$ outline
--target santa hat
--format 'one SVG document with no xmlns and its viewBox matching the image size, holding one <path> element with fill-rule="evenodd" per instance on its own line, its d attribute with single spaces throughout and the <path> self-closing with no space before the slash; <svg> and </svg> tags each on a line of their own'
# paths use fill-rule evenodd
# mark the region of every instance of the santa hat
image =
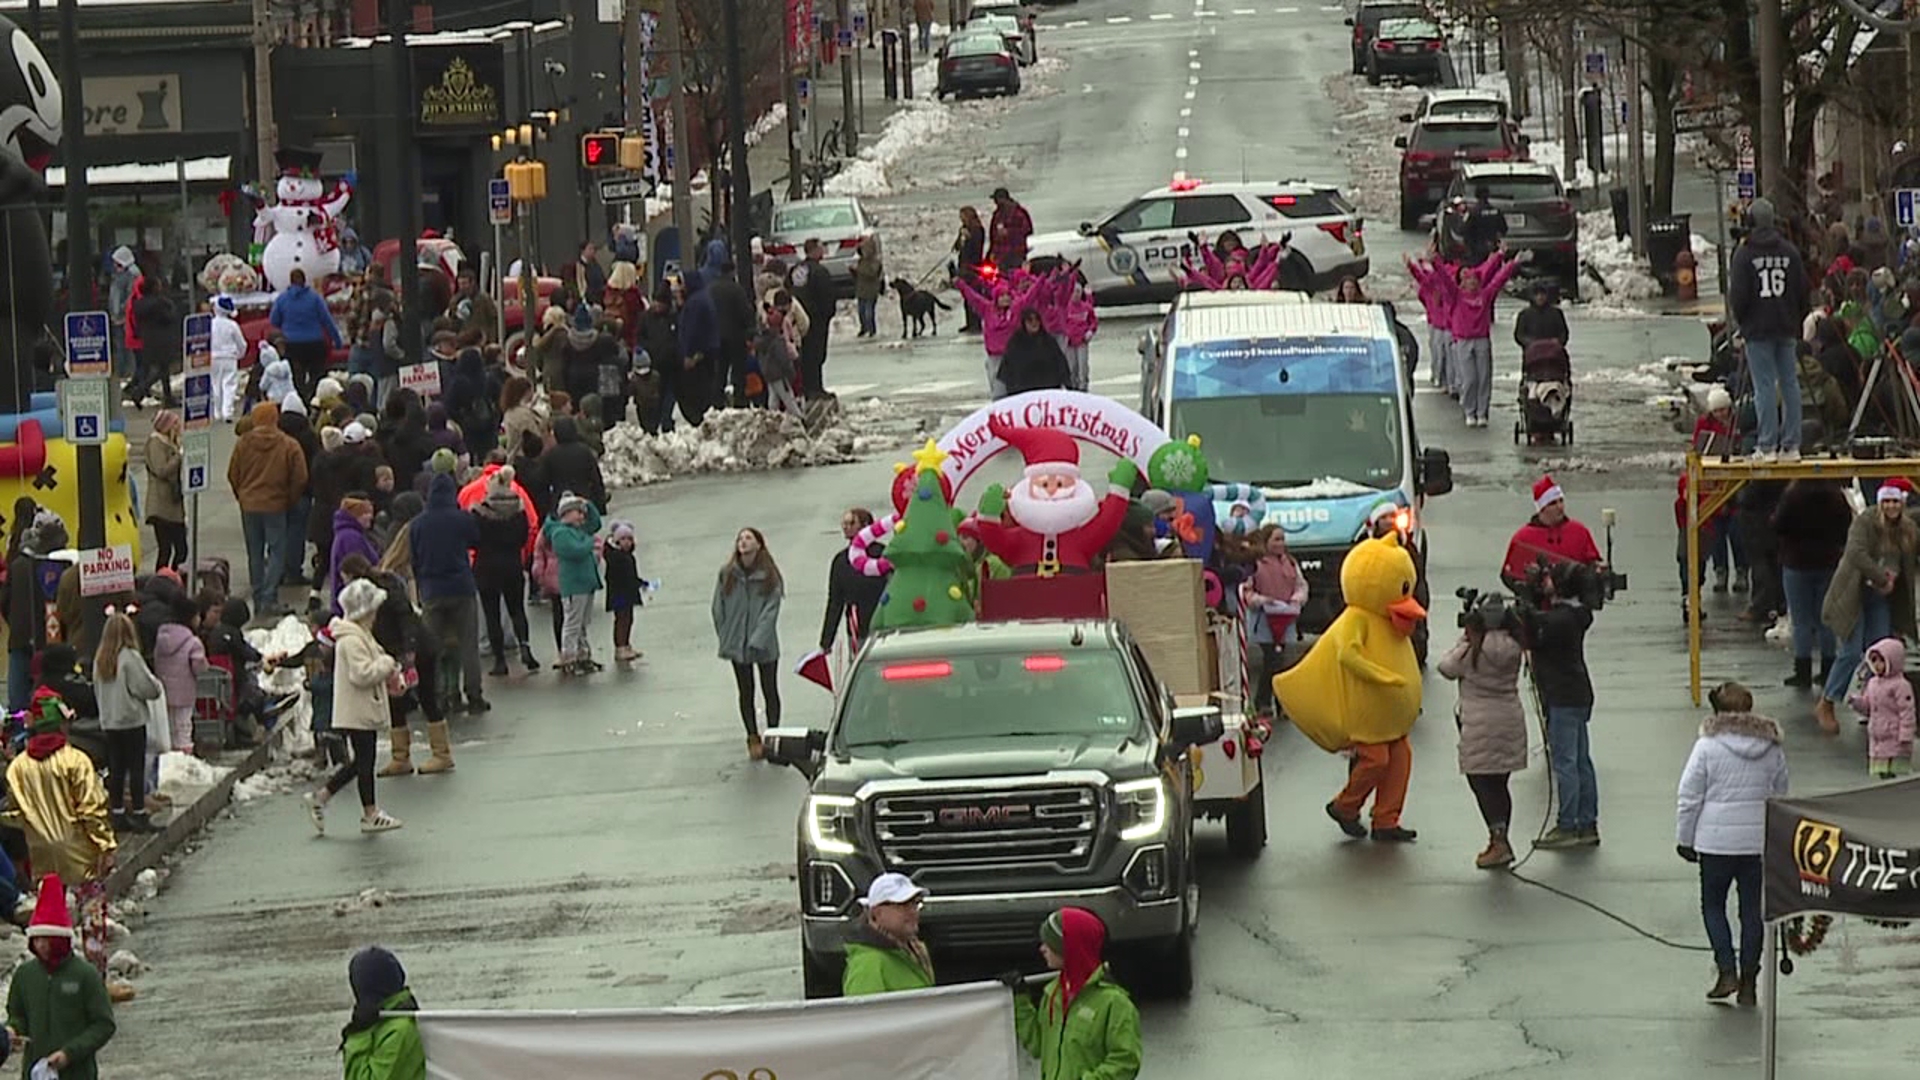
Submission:
<svg viewBox="0 0 1920 1080">
<path fill-rule="evenodd" d="M 27 931 L 28 938 L 64 938 L 72 941 L 75 936 L 67 902 L 66 889 L 59 875 L 50 873 L 41 881 L 32 916 Z"/>
<path fill-rule="evenodd" d="M 1544 475 L 1532 486 L 1533 501 L 1536 511 L 1541 510 L 1554 503 L 1564 500 L 1564 492 L 1550 475 Z"/>
<path fill-rule="evenodd" d="M 1894 477 L 1886 479 L 1876 492 L 1876 502 L 1890 501 L 1908 502 L 1915 492 L 1915 484 L 1903 477 Z"/>
<path fill-rule="evenodd" d="M 1080 478 L 1078 445 L 1072 437 L 1054 429 L 1042 428 L 1016 428 L 1006 424 L 996 415 L 989 418 L 989 433 L 1019 450 L 1026 462 L 1024 475 L 1031 478 L 1043 475 L 1067 475 L 1076 479 Z"/>
</svg>

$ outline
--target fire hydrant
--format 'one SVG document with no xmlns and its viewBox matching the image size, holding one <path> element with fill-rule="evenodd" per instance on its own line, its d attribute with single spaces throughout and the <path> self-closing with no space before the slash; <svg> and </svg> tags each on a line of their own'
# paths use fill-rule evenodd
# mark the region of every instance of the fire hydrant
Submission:
<svg viewBox="0 0 1920 1080">
<path fill-rule="evenodd" d="M 1698 281 L 1696 271 L 1697 263 L 1692 251 L 1683 249 L 1674 259 L 1674 276 L 1678 298 L 1682 300 L 1698 300 Z"/>
</svg>

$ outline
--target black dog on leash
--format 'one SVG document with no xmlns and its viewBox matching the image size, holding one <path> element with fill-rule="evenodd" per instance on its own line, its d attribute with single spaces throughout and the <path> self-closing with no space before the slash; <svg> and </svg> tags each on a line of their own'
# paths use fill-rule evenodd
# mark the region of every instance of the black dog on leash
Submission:
<svg viewBox="0 0 1920 1080">
<path fill-rule="evenodd" d="M 910 323 L 912 337 L 918 338 L 929 325 L 933 334 L 937 336 L 937 310 L 953 310 L 950 306 L 941 301 L 932 293 L 918 288 L 904 278 L 896 278 L 888 285 L 898 296 L 903 324 L 903 339 L 907 337 Z"/>
</svg>

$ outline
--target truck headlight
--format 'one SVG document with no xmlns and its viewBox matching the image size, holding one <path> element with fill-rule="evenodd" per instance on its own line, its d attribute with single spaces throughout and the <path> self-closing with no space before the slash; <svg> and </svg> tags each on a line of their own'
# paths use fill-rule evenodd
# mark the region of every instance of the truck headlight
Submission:
<svg viewBox="0 0 1920 1080">
<path fill-rule="evenodd" d="M 810 861 L 806 866 L 805 887 L 805 906 L 808 913 L 816 915 L 832 915 L 842 913 L 855 899 L 855 891 L 844 870 L 832 862 Z"/>
<path fill-rule="evenodd" d="M 822 854 L 852 855 L 856 849 L 851 840 L 854 835 L 856 799 L 847 796 L 815 794 L 809 796 L 807 818 L 808 839 L 815 850 Z"/>
<path fill-rule="evenodd" d="M 1136 841 L 1160 835 L 1165 825 L 1167 814 L 1167 796 L 1164 782 L 1159 776 L 1119 783 L 1114 788 L 1117 807 L 1120 817 L 1120 838 L 1125 841 Z"/>
<path fill-rule="evenodd" d="M 1172 894 L 1173 884 L 1168 874 L 1168 859 L 1167 848 L 1163 845 L 1153 845 L 1139 849 L 1130 861 L 1123 874 L 1123 882 L 1129 891 L 1142 900 L 1157 900 L 1164 899 Z"/>
</svg>

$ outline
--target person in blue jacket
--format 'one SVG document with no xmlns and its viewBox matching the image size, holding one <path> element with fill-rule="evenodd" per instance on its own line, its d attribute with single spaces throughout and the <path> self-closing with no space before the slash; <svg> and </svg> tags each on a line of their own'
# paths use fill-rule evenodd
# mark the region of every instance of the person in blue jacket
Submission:
<svg viewBox="0 0 1920 1080">
<path fill-rule="evenodd" d="M 289 274 L 289 285 L 276 296 L 270 312 L 270 323 L 285 339 L 284 355 L 294 370 L 299 392 L 303 400 L 312 400 L 319 380 L 324 375 L 331 348 L 344 345 L 343 338 L 324 298 L 308 286 L 305 271 L 295 267 Z"/>
</svg>

